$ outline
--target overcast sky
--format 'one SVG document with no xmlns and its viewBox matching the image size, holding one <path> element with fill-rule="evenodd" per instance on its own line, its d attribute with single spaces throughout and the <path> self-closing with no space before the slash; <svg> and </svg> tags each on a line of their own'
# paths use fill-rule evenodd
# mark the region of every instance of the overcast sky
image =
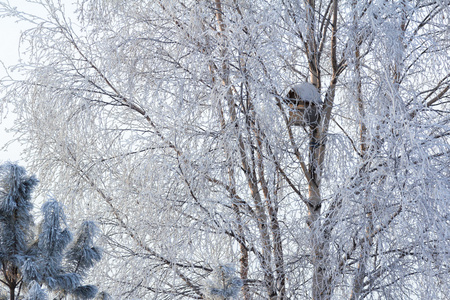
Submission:
<svg viewBox="0 0 450 300">
<path fill-rule="evenodd" d="M 6 68 L 17 63 L 19 59 L 18 45 L 21 32 L 26 28 L 24 24 L 16 23 L 12 18 L 0 18 L 0 34 L 1 38 L 0 49 L 0 60 L 2 64 L 0 67 L 0 78 L 5 78 L 6 74 Z M 1 162 L 9 160 L 14 161 L 19 161 L 21 149 L 17 143 L 8 147 L 7 152 L 4 148 L 7 143 L 13 138 L 12 134 L 6 132 L 5 128 L 10 127 L 13 119 L 13 116 L 10 111 L 8 114 L 4 113 L 1 118 L 2 124 L 0 124 L 0 160 Z M 14 4 L 14 6 L 23 7 L 25 0 L 14 0 L 9 2 Z"/>
<path fill-rule="evenodd" d="M 19 40 L 22 32 L 31 27 L 30 25 L 23 22 L 17 22 L 13 18 L 5 17 L 0 19 L 0 36 L 1 40 L 0 45 L 0 79 L 4 79 L 7 74 L 5 67 L 7 68 L 9 73 L 15 78 L 19 76 L 18 72 L 12 72 L 8 68 L 18 63 L 20 57 L 24 58 L 27 54 L 23 53 L 19 53 Z M 6 112 L 4 112 L 0 119 L 0 163 L 6 161 L 21 161 L 21 148 L 19 143 L 13 143 L 5 149 L 5 145 L 13 138 L 13 134 L 6 131 L 6 128 L 11 127 L 14 119 L 13 109 L 12 107 Z M 0 0 L 0 2 L 9 3 L 20 11 L 25 11 L 33 14 L 40 15 L 45 14 L 45 11 L 41 9 L 35 4 L 29 3 L 25 0 Z M 77 0 L 60 0 L 64 3 L 71 4 Z M 3 93 L 0 90 L 0 95 Z"/>
</svg>

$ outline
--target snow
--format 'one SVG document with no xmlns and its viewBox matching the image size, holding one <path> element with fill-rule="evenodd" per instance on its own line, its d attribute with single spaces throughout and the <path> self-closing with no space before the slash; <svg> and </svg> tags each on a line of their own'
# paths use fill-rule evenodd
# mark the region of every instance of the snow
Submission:
<svg viewBox="0 0 450 300">
<path fill-rule="evenodd" d="M 317 103 L 315 104 L 320 104 L 322 103 L 320 95 L 317 90 L 315 86 L 310 83 L 305 82 L 294 86 L 292 88 L 295 92 L 303 101 L 312 102 Z"/>
</svg>

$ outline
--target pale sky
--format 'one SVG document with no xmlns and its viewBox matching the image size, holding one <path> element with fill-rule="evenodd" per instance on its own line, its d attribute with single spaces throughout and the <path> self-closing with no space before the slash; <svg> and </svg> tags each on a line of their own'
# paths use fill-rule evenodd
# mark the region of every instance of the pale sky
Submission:
<svg viewBox="0 0 450 300">
<path fill-rule="evenodd" d="M 19 54 L 19 41 L 21 33 L 30 27 L 30 25 L 23 22 L 18 22 L 12 18 L 8 17 L 0 18 L 0 36 L 1 40 L 0 45 L 0 79 L 5 78 L 6 74 L 5 66 L 14 79 L 18 77 L 18 72 L 12 72 L 7 68 L 19 63 L 19 57 L 25 58 L 26 54 L 22 53 Z M 13 138 L 13 134 L 6 131 L 6 129 L 12 126 L 14 119 L 13 107 L 11 107 L 0 117 L 0 163 L 10 160 L 11 161 L 21 161 L 21 145 L 17 142 L 10 145 L 5 150 L 5 145 Z M 45 11 L 35 4 L 29 3 L 25 0 L 0 0 L 0 3 L 7 3 L 21 11 L 25 11 L 37 15 L 45 13 Z M 71 4 L 76 0 L 62 0 L 63 3 Z M 0 16 L 2 8 L 0 5 Z M 3 93 L 0 89 L 0 95 Z"/>
<path fill-rule="evenodd" d="M 21 32 L 25 29 L 24 24 L 16 23 L 12 18 L 0 18 L 0 34 L 2 42 L 0 44 L 0 60 L 2 64 L 0 67 L 0 78 L 4 78 L 6 75 L 6 68 L 17 63 L 19 59 L 18 45 Z M 21 150 L 19 145 L 15 143 L 7 148 L 9 149 L 4 149 L 5 145 L 14 137 L 11 133 L 7 133 L 5 128 L 10 127 L 14 118 L 11 112 L 10 108 L 8 114 L 3 113 L 1 120 L 2 124 L 0 124 L 0 163 L 8 160 L 15 161 L 20 161 L 20 154 Z M 14 0 L 9 2 L 16 7 L 22 7 L 25 1 L 21 0 Z M 0 90 L 0 95 L 3 93 Z"/>
</svg>

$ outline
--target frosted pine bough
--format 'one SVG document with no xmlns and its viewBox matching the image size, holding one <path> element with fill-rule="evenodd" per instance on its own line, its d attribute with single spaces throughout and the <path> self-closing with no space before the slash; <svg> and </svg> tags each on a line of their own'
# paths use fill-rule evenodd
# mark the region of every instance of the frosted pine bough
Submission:
<svg viewBox="0 0 450 300">
<path fill-rule="evenodd" d="M 239 293 L 240 289 L 243 284 L 242 280 L 238 277 L 236 277 L 235 270 L 232 265 L 219 265 L 212 273 L 209 278 L 211 278 L 205 282 L 204 291 L 204 296 L 209 300 L 216 300 L 235 299 Z"/>
<path fill-rule="evenodd" d="M 47 300 L 48 298 L 46 291 L 40 287 L 40 286 L 37 282 L 33 282 L 31 283 L 30 284 L 31 288 L 29 288 L 28 294 L 25 299 L 26 300 Z"/>
<path fill-rule="evenodd" d="M 33 300 L 43 300 L 48 298 L 44 287 L 57 299 L 62 299 L 69 295 L 79 299 L 90 299 L 95 297 L 97 289 L 94 285 L 82 285 L 82 278 L 90 268 L 101 259 L 101 250 L 93 244 L 97 231 L 95 224 L 89 221 L 82 222 L 74 240 L 71 232 L 67 226 L 62 206 L 56 200 L 51 199 L 42 206 L 43 221 L 39 224 L 37 235 L 34 231 L 35 226 L 32 214 L 31 194 L 38 181 L 34 176 L 28 176 L 24 168 L 10 162 L 0 166 L 0 257 L 2 269 L 1 281 L 7 288 L 4 292 L 9 293 L 9 299 L 21 299 L 21 292 L 29 290 L 26 299 Z"/>
</svg>

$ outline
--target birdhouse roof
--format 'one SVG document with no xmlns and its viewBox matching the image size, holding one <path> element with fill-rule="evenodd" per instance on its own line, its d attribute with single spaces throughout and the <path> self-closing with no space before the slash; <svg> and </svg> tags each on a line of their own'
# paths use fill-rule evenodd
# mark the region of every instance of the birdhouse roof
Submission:
<svg viewBox="0 0 450 300">
<path fill-rule="evenodd" d="M 290 90 L 288 94 L 288 95 L 294 92 L 294 94 L 295 100 L 301 100 L 307 102 L 311 102 L 316 104 L 320 104 L 322 103 L 320 95 L 315 86 L 310 83 L 304 83 L 298 84 L 293 86 Z M 293 99 L 287 99 L 287 102 L 291 102 Z"/>
</svg>

